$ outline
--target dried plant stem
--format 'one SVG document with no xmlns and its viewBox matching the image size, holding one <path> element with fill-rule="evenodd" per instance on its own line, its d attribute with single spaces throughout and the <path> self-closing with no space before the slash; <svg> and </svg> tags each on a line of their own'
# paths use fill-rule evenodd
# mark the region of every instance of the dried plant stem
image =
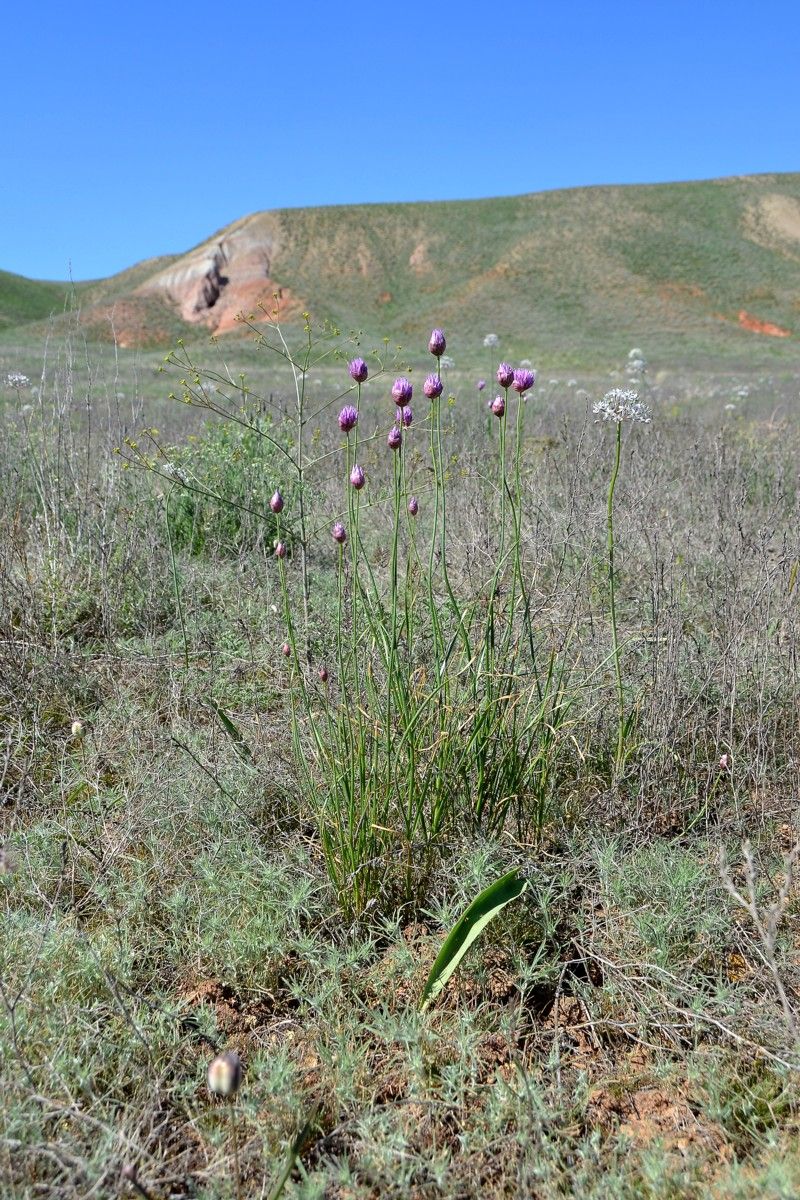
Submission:
<svg viewBox="0 0 800 1200">
<path fill-rule="evenodd" d="M 778 929 L 785 912 L 794 885 L 796 864 L 800 855 L 800 842 L 796 843 L 784 860 L 784 880 L 772 905 L 759 907 L 756 891 L 756 869 L 750 842 L 744 842 L 742 849 L 746 895 L 739 891 L 733 882 L 723 850 L 720 854 L 720 867 L 723 884 L 730 895 L 749 915 L 761 943 L 763 957 L 772 978 L 781 1006 L 786 1026 L 795 1043 L 800 1043 L 800 1027 L 791 1005 L 778 968 L 776 954 Z"/>
</svg>

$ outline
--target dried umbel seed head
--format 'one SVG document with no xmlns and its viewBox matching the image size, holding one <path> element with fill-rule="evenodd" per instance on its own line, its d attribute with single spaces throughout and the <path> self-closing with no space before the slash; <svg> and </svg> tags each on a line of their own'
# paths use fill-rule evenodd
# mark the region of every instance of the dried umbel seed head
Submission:
<svg viewBox="0 0 800 1200">
<path fill-rule="evenodd" d="M 412 399 L 413 388 L 411 382 L 405 377 L 401 377 L 396 379 L 392 387 L 392 396 L 398 407 L 402 407 L 408 403 Z"/>
<path fill-rule="evenodd" d="M 390 449 L 397 452 L 401 446 L 402 438 L 401 429 L 396 425 L 391 428 L 387 437 L 387 444 Z"/>
<path fill-rule="evenodd" d="M 355 490 L 359 491 L 364 487 L 366 479 L 363 468 L 359 465 L 355 464 L 350 473 L 350 483 Z"/>
<path fill-rule="evenodd" d="M 446 341 L 444 333 L 439 327 L 432 331 L 429 342 L 428 347 L 431 354 L 437 357 L 441 357 L 446 348 Z"/>
<path fill-rule="evenodd" d="M 365 382 L 368 376 L 368 368 L 366 362 L 360 357 L 352 360 L 349 364 L 348 369 L 349 373 L 353 380 L 359 383 Z"/>
<path fill-rule="evenodd" d="M 325 683 L 329 680 L 329 675 L 326 667 L 323 664 L 318 671 L 318 675 L 321 682 Z"/>
<path fill-rule="evenodd" d="M 490 405 L 491 411 L 496 417 L 501 418 L 505 415 L 505 401 L 503 396 L 497 395 Z"/>
<path fill-rule="evenodd" d="M 281 649 L 284 656 L 288 658 L 291 654 L 291 647 L 288 642 L 284 642 Z"/>
<path fill-rule="evenodd" d="M 513 372 L 513 387 L 518 393 L 522 394 L 534 386 L 535 380 L 535 374 L 533 370 L 525 368 L 519 368 Z"/>
<path fill-rule="evenodd" d="M 234 1051 L 226 1051 L 216 1056 L 209 1066 L 208 1071 L 208 1086 L 212 1094 L 226 1098 L 232 1098 L 237 1092 L 241 1083 L 242 1073 L 241 1061 L 238 1054 Z"/>
<path fill-rule="evenodd" d="M 343 523 L 338 521 L 333 524 L 331 531 L 331 535 L 338 544 L 343 545 L 347 540 L 347 535 L 345 527 Z"/>
<path fill-rule="evenodd" d="M 443 384 L 440 378 L 437 374 L 429 374 L 426 379 L 423 385 L 423 391 L 426 397 L 430 399 L 434 399 L 440 396 L 443 390 Z"/>
<path fill-rule="evenodd" d="M 356 425 L 358 421 L 358 410 L 353 406 L 347 405 L 340 410 L 338 418 L 339 426 L 343 432 L 350 432 Z"/>
<path fill-rule="evenodd" d="M 82 722 L 76 719 L 71 723 L 71 733 L 72 737 L 78 740 L 82 739 L 84 728 Z"/>
<path fill-rule="evenodd" d="M 286 544 L 279 540 L 275 545 L 274 556 L 279 559 L 285 559 L 287 552 Z"/>
<path fill-rule="evenodd" d="M 408 502 L 407 508 L 410 515 L 414 517 L 418 514 L 419 508 L 419 504 L 416 496 L 412 496 Z"/>
<path fill-rule="evenodd" d="M 409 427 L 412 423 L 413 419 L 413 409 L 409 404 L 396 410 L 396 423 L 401 424 L 405 427 Z"/>
<path fill-rule="evenodd" d="M 514 371 L 510 364 L 503 362 L 498 367 L 496 374 L 497 380 L 501 387 L 506 388 L 510 387 L 514 380 Z"/>
<path fill-rule="evenodd" d="M 284 509 L 284 499 L 279 489 L 276 489 L 270 500 L 270 508 L 273 513 L 278 514 Z"/>
</svg>

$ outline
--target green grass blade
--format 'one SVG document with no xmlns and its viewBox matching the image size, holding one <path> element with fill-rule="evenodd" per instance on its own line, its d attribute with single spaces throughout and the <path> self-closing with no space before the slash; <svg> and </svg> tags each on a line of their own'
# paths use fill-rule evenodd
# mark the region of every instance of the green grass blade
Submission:
<svg viewBox="0 0 800 1200">
<path fill-rule="evenodd" d="M 208 701 L 210 706 L 216 714 L 226 732 L 233 742 L 239 755 L 246 761 L 250 763 L 254 762 L 253 755 L 242 733 L 217 702 L 213 698 Z"/>
<path fill-rule="evenodd" d="M 269 1193 L 268 1200 L 278 1200 L 282 1194 L 297 1159 L 320 1111 L 319 1104 L 311 1114 L 308 1119 L 295 1136 L 290 1145 L 281 1171 Z"/>
<path fill-rule="evenodd" d="M 421 997 L 420 1012 L 424 1011 L 433 999 L 439 994 L 469 948 L 488 924 L 505 906 L 524 892 L 528 881 L 520 878 L 517 867 L 482 891 L 470 904 L 450 931 L 432 968 Z"/>
</svg>

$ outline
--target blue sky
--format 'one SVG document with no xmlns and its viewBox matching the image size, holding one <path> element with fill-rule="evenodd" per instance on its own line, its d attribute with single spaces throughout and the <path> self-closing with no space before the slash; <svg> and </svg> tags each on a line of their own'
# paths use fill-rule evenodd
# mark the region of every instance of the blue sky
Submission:
<svg viewBox="0 0 800 1200">
<path fill-rule="evenodd" d="M 84 279 L 107 275 L 152 255 L 186 250 L 235 218 L 255 210 L 286 206 L 477 197 L 601 183 L 649 182 L 800 169 L 800 6 L 796 0 L 771 3 L 665 0 L 655 2 L 471 3 L 273 1 L 230 7 L 217 3 L 42 3 L 8 4 L 3 28 L 2 137 L 5 182 L 0 189 L 0 268 L 39 278 Z"/>
</svg>

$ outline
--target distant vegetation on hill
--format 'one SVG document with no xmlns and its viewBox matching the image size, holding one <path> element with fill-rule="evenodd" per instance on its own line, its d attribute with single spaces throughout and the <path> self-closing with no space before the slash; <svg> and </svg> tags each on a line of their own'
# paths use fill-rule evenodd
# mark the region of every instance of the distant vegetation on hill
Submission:
<svg viewBox="0 0 800 1200">
<path fill-rule="evenodd" d="M 343 206 L 261 212 L 237 221 L 186 254 L 149 260 L 108 279 L 75 287 L 0 273 L 0 332 L 40 321 L 77 304 L 89 336 L 115 338 L 123 346 L 170 344 L 177 336 L 235 332 L 241 311 L 264 318 L 259 302 L 272 310 L 276 294 L 282 319 L 291 323 L 303 311 L 374 340 L 387 336 L 405 343 L 418 329 L 438 323 L 460 331 L 461 344 L 453 354 L 478 362 L 485 333 L 501 334 L 505 353 L 580 364 L 613 363 L 635 342 L 646 341 L 651 355 L 680 354 L 684 360 L 789 361 L 800 332 L 800 173 L 658 185 L 595 187 L 475 201 Z"/>
</svg>

